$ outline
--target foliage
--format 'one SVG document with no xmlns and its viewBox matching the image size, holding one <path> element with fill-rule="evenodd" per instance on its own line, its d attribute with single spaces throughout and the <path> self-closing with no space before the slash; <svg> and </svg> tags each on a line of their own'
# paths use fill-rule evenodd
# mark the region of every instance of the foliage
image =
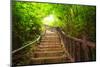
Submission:
<svg viewBox="0 0 100 67">
<path fill-rule="evenodd" d="M 66 35 L 68 34 L 73 36 L 76 37 L 82 38 L 83 35 L 87 37 L 87 39 L 95 42 L 96 28 L 95 30 L 96 22 L 96 7 L 94 6 L 77 5 L 60 4 L 56 4 L 42 3 L 26 2 L 14 2 L 12 5 L 12 35 L 13 49 L 16 49 L 20 47 L 26 42 L 33 40 L 39 35 L 42 33 L 43 29 L 43 23 L 44 25 L 43 19 L 48 16 L 52 14 L 55 18 L 55 21 L 51 24 L 50 25 L 54 27 L 60 27 L 66 34 Z"/>
</svg>

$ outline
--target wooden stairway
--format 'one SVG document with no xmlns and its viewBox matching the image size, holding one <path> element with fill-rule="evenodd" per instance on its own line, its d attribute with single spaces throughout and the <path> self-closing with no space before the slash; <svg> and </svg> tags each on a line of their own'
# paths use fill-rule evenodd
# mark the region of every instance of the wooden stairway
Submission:
<svg viewBox="0 0 100 67">
<path fill-rule="evenodd" d="M 43 36 L 41 40 L 40 45 L 37 46 L 37 48 L 34 53 L 34 57 L 32 59 L 31 63 L 34 64 L 41 64 L 56 63 L 71 62 L 68 56 L 65 52 L 63 45 L 62 46 L 60 38 L 56 31 L 53 31 L 53 32 L 50 30 L 46 30 L 46 32 L 44 36 Z"/>
</svg>

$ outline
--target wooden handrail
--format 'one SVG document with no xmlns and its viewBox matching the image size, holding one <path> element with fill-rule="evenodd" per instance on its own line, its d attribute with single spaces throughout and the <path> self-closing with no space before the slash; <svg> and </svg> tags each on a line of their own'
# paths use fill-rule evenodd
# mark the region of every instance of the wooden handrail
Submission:
<svg viewBox="0 0 100 67">
<path fill-rule="evenodd" d="M 74 58 L 72 58 L 70 54 L 69 54 L 67 50 L 66 52 L 66 48 L 63 41 L 61 36 L 59 32 L 57 31 L 58 34 L 60 38 L 61 42 L 61 44 L 64 50 L 66 55 L 67 55 L 70 60 L 70 62 L 74 62 L 75 61 Z"/>
<path fill-rule="evenodd" d="M 69 35 L 67 35 L 61 30 L 59 30 L 64 36 L 69 38 L 75 41 L 77 41 L 83 43 L 84 41 L 84 40 L 73 37 Z M 94 48 L 95 47 L 97 46 L 92 42 L 88 41 L 87 42 L 86 40 L 87 46 Z"/>
<path fill-rule="evenodd" d="M 40 40 L 41 36 L 37 36 L 39 37 L 35 40 L 19 48 L 13 51 L 12 50 L 12 54 L 13 54 L 19 51 L 32 44 Z"/>
<path fill-rule="evenodd" d="M 84 61 L 95 60 L 95 51 L 96 47 L 95 43 L 88 41 L 76 38 L 69 35 L 66 35 L 60 28 L 56 28 L 59 33 L 60 33 L 61 37 L 62 40 L 66 48 L 66 49 L 69 53 L 74 60 L 75 58 L 75 61 Z M 91 57 L 90 58 L 90 56 L 91 56 Z"/>
</svg>

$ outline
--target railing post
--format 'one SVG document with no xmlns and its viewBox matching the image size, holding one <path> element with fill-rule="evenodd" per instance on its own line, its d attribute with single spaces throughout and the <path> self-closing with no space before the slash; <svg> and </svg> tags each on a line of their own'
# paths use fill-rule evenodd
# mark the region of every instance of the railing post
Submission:
<svg viewBox="0 0 100 67">
<path fill-rule="evenodd" d="M 92 61 L 96 60 L 96 52 L 95 48 L 91 48 L 91 59 Z"/>
<path fill-rule="evenodd" d="M 81 61 L 80 56 L 80 43 L 78 42 L 76 42 L 75 47 L 75 61 Z"/>
<path fill-rule="evenodd" d="M 87 44 L 86 37 L 83 37 L 82 47 L 83 49 L 84 57 L 84 61 L 89 61 L 89 55 L 88 57 L 89 50 L 87 46 Z"/>
<path fill-rule="evenodd" d="M 83 37 L 82 35 L 83 39 L 79 39 L 74 37 L 68 36 L 70 35 L 65 35 L 65 34 L 61 29 L 57 28 L 58 32 L 60 32 L 60 34 L 62 37 L 62 39 L 65 45 L 68 52 L 71 56 L 71 57 L 75 59 L 75 61 L 86 61 L 93 60 L 94 59 L 95 61 L 95 49 L 94 43 L 92 43 L 86 40 L 88 39 L 86 39 L 87 37 L 83 35 Z M 88 49 L 91 48 L 91 50 Z M 93 47 L 94 49 L 92 49 Z M 91 54 L 91 55 L 90 56 L 90 54 Z"/>
<path fill-rule="evenodd" d="M 75 60 L 75 49 L 76 45 L 75 47 L 75 42 L 76 41 L 72 40 L 69 42 L 71 43 L 70 45 L 71 47 L 70 48 L 71 52 L 70 50 L 71 53 L 70 53 Z"/>
</svg>

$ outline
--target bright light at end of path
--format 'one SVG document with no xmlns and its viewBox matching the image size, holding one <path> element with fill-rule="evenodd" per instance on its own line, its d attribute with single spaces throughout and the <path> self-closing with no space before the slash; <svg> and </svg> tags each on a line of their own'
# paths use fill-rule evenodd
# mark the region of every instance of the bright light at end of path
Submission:
<svg viewBox="0 0 100 67">
<path fill-rule="evenodd" d="M 48 16 L 43 19 L 43 23 L 47 25 L 49 25 L 53 23 L 54 21 L 54 16 L 52 15 L 50 15 Z"/>
</svg>

